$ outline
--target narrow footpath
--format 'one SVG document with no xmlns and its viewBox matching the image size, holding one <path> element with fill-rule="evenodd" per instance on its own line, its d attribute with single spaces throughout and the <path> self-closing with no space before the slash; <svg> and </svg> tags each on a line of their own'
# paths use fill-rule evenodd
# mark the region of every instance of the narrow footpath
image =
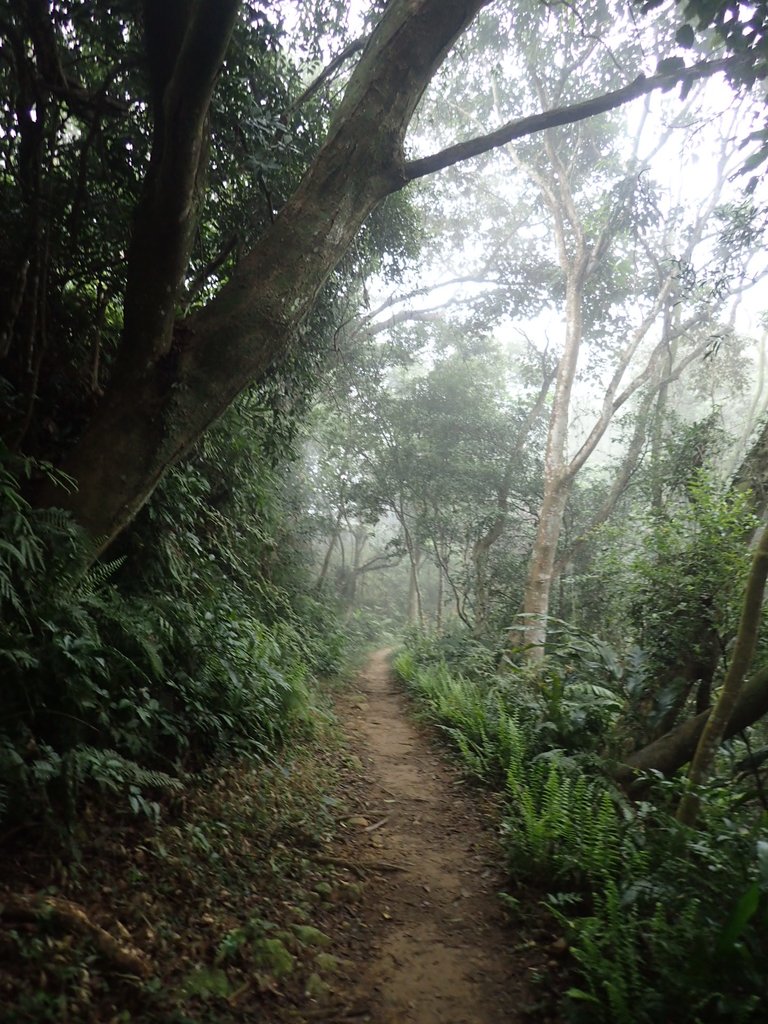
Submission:
<svg viewBox="0 0 768 1024">
<path fill-rule="evenodd" d="M 351 753 L 362 765 L 350 803 L 360 812 L 348 819 L 342 853 L 353 860 L 380 865 L 366 887 L 365 910 L 369 948 L 355 951 L 356 990 L 348 1005 L 361 1008 L 348 1016 L 378 1024 L 511 1024 L 531 1020 L 529 1012 L 542 993 L 531 993 L 531 974 L 547 970 L 546 946 L 522 940 L 507 923 L 497 892 L 505 884 L 491 822 L 490 798 L 468 788 L 459 773 L 443 760 L 428 736 L 408 716 L 408 702 L 391 675 L 388 650 L 374 654 L 349 693 L 337 699 L 337 711 L 349 739 Z"/>
</svg>

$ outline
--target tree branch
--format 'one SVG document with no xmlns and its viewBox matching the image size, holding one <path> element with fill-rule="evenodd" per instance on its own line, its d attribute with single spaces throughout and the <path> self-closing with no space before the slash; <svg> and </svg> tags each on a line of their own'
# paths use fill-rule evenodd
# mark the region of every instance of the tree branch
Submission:
<svg viewBox="0 0 768 1024">
<path fill-rule="evenodd" d="M 192 8 L 186 3 L 175 4 L 172 24 L 157 16 L 158 6 L 148 0 L 145 12 L 156 12 L 148 25 L 147 48 L 155 95 L 155 123 L 150 167 L 137 213 L 128 258 L 129 271 L 125 300 L 125 328 L 115 375 L 143 375 L 152 363 L 169 352 L 179 290 L 183 280 L 196 223 L 199 185 L 208 145 L 206 126 L 212 94 L 242 0 L 202 0 Z M 156 54 L 162 40 L 172 35 L 175 58 L 171 66 L 168 53 Z M 159 20 L 164 31 L 149 31 Z"/>
<path fill-rule="evenodd" d="M 508 122 L 493 132 L 456 144 L 430 156 L 407 162 L 404 168 L 406 179 L 410 181 L 435 173 L 448 167 L 475 157 L 542 130 L 575 123 L 622 106 L 631 101 L 658 89 L 668 90 L 679 84 L 684 85 L 720 72 L 733 72 L 746 66 L 744 59 L 735 57 L 712 61 L 702 61 L 675 73 L 656 74 L 648 77 L 641 74 L 632 82 L 618 89 L 569 106 L 554 109 Z"/>
<path fill-rule="evenodd" d="M 339 68 L 344 63 L 352 56 L 363 49 L 370 37 L 362 36 L 348 44 L 318 75 L 310 84 L 286 110 L 286 114 L 293 113 L 307 102 Z"/>
</svg>

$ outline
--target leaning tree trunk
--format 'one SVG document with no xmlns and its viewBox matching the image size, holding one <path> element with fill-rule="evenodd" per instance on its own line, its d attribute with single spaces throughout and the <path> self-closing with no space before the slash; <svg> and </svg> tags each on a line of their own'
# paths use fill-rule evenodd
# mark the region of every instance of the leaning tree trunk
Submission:
<svg viewBox="0 0 768 1024">
<path fill-rule="evenodd" d="M 58 505 L 70 509 L 103 551 L 145 503 L 164 474 L 249 383 L 263 378 L 297 341 L 298 332 L 319 291 L 371 211 L 386 196 L 406 183 L 403 137 L 421 95 L 452 44 L 488 0 L 391 0 L 356 66 L 327 137 L 301 184 L 252 252 L 239 263 L 226 287 L 202 310 L 180 324 L 172 319 L 183 282 L 186 250 L 195 224 L 196 196 L 213 81 L 220 67 L 236 1 L 201 0 L 174 55 L 176 60 L 159 78 L 162 109 L 170 109 L 163 132 L 155 135 L 145 199 L 140 208 L 130 252 L 131 260 L 123 342 L 107 392 L 85 431 L 60 468 L 77 482 L 76 490 L 57 487 L 46 479 L 32 496 L 37 505 Z M 152 211 L 158 215 L 160 236 L 152 238 Z"/>
<path fill-rule="evenodd" d="M 697 819 L 699 807 L 699 797 L 696 791 L 708 778 L 717 751 L 722 741 L 735 707 L 744 678 L 751 664 L 756 648 L 762 614 L 762 604 L 768 570 L 768 529 L 764 529 L 753 559 L 751 570 L 747 583 L 736 642 L 731 661 L 718 699 L 713 707 L 702 732 L 689 771 L 687 789 L 682 798 L 677 813 L 678 821 L 692 827 Z"/>
<path fill-rule="evenodd" d="M 637 751 L 625 757 L 614 773 L 615 780 L 634 795 L 642 792 L 647 787 L 647 773 L 654 772 L 669 777 L 690 761 L 694 754 L 711 713 L 708 709 Z M 768 667 L 756 673 L 743 687 L 737 698 L 722 738 L 726 740 L 752 725 L 768 714 Z"/>
</svg>

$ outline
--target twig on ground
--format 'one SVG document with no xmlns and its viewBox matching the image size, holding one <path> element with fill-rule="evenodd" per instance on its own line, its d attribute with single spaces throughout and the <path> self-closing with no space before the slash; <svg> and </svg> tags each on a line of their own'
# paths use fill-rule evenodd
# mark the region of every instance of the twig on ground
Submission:
<svg viewBox="0 0 768 1024">
<path fill-rule="evenodd" d="M 374 861 L 356 862 L 343 858 L 326 855 L 314 855 L 312 859 L 321 864 L 345 868 L 362 877 L 367 871 L 390 872 L 407 872 L 411 865 L 397 865 L 382 861 Z"/>
</svg>

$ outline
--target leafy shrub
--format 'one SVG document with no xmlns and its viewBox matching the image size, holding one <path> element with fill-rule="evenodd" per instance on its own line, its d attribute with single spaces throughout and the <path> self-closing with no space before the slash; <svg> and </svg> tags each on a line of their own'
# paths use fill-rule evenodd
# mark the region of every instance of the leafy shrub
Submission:
<svg viewBox="0 0 768 1024">
<path fill-rule="evenodd" d="M 726 491 L 701 470 L 686 478 L 686 505 L 675 510 L 674 516 L 656 514 L 646 523 L 644 545 L 633 562 L 629 587 L 631 628 L 648 661 L 644 686 L 635 694 L 635 728 L 644 724 L 648 736 L 655 728 L 669 728 L 684 705 L 695 683 L 705 698 L 724 656 L 735 635 L 749 560 L 749 550 L 745 540 L 757 526 L 748 494 Z"/>
<path fill-rule="evenodd" d="M 763 1020 L 768 977 L 768 821 L 756 821 L 744 810 L 739 793 L 714 786 L 706 802 L 707 828 L 691 836 L 674 819 L 648 802 L 632 808 L 609 782 L 594 754 L 550 745 L 568 732 L 575 743 L 581 738 L 591 752 L 590 734 L 575 715 L 580 701 L 599 701 L 602 733 L 616 720 L 616 692 L 632 684 L 639 670 L 635 658 L 624 668 L 603 648 L 579 637 L 562 642 L 539 677 L 523 672 L 469 679 L 452 671 L 431 652 L 423 663 L 417 650 L 406 648 L 396 659 L 394 667 L 431 720 L 438 724 L 472 775 L 505 788 L 507 803 L 502 827 L 511 875 L 549 890 L 548 905 L 568 933 L 578 981 L 568 993 L 571 1019 L 610 1024 L 647 1024 L 664 1019 L 686 1024 Z M 589 672 L 599 673 L 592 690 Z"/>
<path fill-rule="evenodd" d="M 238 526 L 221 507 L 210 508 L 210 479 L 200 464 L 185 464 L 165 483 L 118 558 L 83 571 L 89 557 L 86 539 L 63 512 L 35 512 L 21 495 L 20 478 L 29 465 L 0 451 L 0 653 L 4 682 L 0 697 L 0 783 L 8 791 L 4 811 L 7 817 L 52 815 L 73 824 L 82 787 L 120 795 L 133 812 L 157 817 L 157 793 L 176 789 L 184 772 L 201 766 L 210 758 L 236 754 L 265 758 L 295 730 L 307 727 L 311 674 L 338 670 L 346 641 L 331 611 L 303 595 L 298 574 L 294 594 L 251 568 L 271 544 L 265 525 L 245 516 Z M 275 508 L 269 530 L 278 531 L 279 515 Z M 240 497 L 231 512 L 240 515 Z"/>
</svg>

